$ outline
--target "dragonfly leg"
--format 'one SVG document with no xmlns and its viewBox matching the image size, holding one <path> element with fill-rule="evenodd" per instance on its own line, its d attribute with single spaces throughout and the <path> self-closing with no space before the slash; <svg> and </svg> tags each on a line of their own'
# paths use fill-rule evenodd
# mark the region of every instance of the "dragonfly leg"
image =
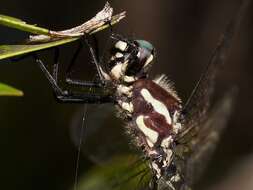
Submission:
<svg viewBox="0 0 253 190">
<path fill-rule="evenodd" d="M 103 87 L 103 84 L 99 83 L 101 82 L 91 81 L 86 81 L 74 79 L 67 78 L 66 81 L 67 84 L 72 85 L 86 87 L 94 88 Z"/>
<path fill-rule="evenodd" d="M 96 54 L 91 44 L 90 43 L 88 38 L 86 37 L 84 37 L 86 43 L 89 49 L 91 55 L 96 67 L 99 78 L 101 83 L 104 84 L 105 84 L 105 78 L 102 72 L 103 70 L 103 69 L 98 59 L 99 56 L 97 55 Z"/>
<path fill-rule="evenodd" d="M 34 55 L 35 60 L 38 65 L 45 75 L 49 81 L 54 91 L 55 97 L 59 102 L 64 103 L 103 103 L 114 102 L 112 97 L 108 95 L 93 94 L 85 93 L 80 94 L 69 92 L 71 91 L 64 90 L 60 87 L 55 79 L 47 69 L 43 63 L 41 59 L 39 59 L 37 55 Z"/>
<path fill-rule="evenodd" d="M 39 57 L 35 54 L 32 56 L 35 58 L 35 62 L 39 65 L 40 68 L 47 78 L 51 85 L 53 89 L 56 94 L 63 94 L 65 93 L 58 85 L 56 80 L 55 79 L 50 73 L 47 69 L 45 65 L 43 63 L 41 59 L 39 59 Z M 55 71 L 54 72 L 55 74 Z"/>
<path fill-rule="evenodd" d="M 83 47 L 83 45 L 81 41 L 79 41 L 79 44 L 77 49 L 74 54 L 68 67 L 66 72 L 66 76 L 67 76 L 65 81 L 67 84 L 79 86 L 86 87 L 94 87 L 94 88 L 98 87 L 102 87 L 104 85 L 99 81 L 86 81 L 75 79 L 73 79 L 69 76 L 71 76 L 72 70 L 77 58 Z"/>
<path fill-rule="evenodd" d="M 58 82 L 58 75 L 59 61 L 59 48 L 57 47 L 53 50 L 55 50 L 54 55 L 53 71 L 53 77 L 55 80 L 57 84 Z"/>
<path fill-rule="evenodd" d="M 75 65 L 76 61 L 77 58 L 81 51 L 83 47 L 83 45 L 80 39 L 79 42 L 77 49 L 75 50 L 77 51 L 75 51 L 70 63 L 66 71 L 66 76 L 67 76 L 66 80 L 67 80 L 71 77 L 70 76 L 72 73 L 73 66 Z"/>
<path fill-rule="evenodd" d="M 108 95 L 86 94 L 64 94 L 62 95 L 56 95 L 56 98 L 58 102 L 63 103 L 88 103 L 92 104 L 93 103 L 97 104 L 108 103 L 113 103 L 114 101 L 113 97 Z"/>
</svg>

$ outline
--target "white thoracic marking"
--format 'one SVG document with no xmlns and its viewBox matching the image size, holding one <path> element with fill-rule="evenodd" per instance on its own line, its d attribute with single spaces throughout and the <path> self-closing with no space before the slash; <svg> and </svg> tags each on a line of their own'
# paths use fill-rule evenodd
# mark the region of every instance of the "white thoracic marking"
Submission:
<svg viewBox="0 0 253 190">
<path fill-rule="evenodd" d="M 126 60 L 123 64 L 122 68 L 122 72 L 125 73 L 126 69 L 127 69 L 128 63 L 129 60 Z"/>
<path fill-rule="evenodd" d="M 116 65 L 112 68 L 111 72 L 114 78 L 119 79 L 121 77 L 122 73 L 122 64 L 118 64 Z"/>
<path fill-rule="evenodd" d="M 121 51 L 125 51 L 127 47 L 127 43 L 122 41 L 118 41 L 115 45 L 115 48 L 117 48 L 121 50 Z"/>
<path fill-rule="evenodd" d="M 155 145 L 148 139 L 150 138 L 146 138 L 147 143 L 150 148 L 151 148 Z"/>
<path fill-rule="evenodd" d="M 120 95 L 122 95 L 123 94 L 128 96 L 129 97 L 133 96 L 132 95 L 132 91 L 133 87 L 132 86 L 118 85 L 117 90 Z"/>
<path fill-rule="evenodd" d="M 141 92 L 141 94 L 145 100 L 153 106 L 154 110 L 162 115 L 166 118 L 167 123 L 171 125 L 172 124 L 172 120 L 171 119 L 170 114 L 167 108 L 164 104 L 153 97 L 147 89 L 142 89 Z"/>
<path fill-rule="evenodd" d="M 141 115 L 137 117 L 136 122 L 137 126 L 143 133 L 153 144 L 157 142 L 159 134 L 157 134 L 159 133 L 147 127 L 144 122 L 144 117 L 145 116 Z"/>
<path fill-rule="evenodd" d="M 151 63 L 153 59 L 153 55 L 150 55 L 148 59 L 146 61 L 144 65 L 145 68 L 147 65 L 149 65 L 150 61 Z"/>
<path fill-rule="evenodd" d="M 164 156 L 165 159 L 163 161 L 163 167 L 165 167 L 169 166 L 172 160 L 172 157 L 173 153 L 171 149 L 164 149 L 164 151 L 166 154 L 165 158 Z"/>
<path fill-rule="evenodd" d="M 110 60 L 113 61 L 115 60 L 115 56 L 111 56 Z"/>
<path fill-rule="evenodd" d="M 124 76 L 124 79 L 123 80 L 128 83 L 129 83 L 133 82 L 137 80 L 138 79 L 133 76 Z"/>
<path fill-rule="evenodd" d="M 123 109 L 129 112 L 130 113 L 134 112 L 133 111 L 133 104 L 131 103 L 120 101 L 118 103 L 122 108 Z"/>
<path fill-rule="evenodd" d="M 166 148 L 164 149 L 168 149 L 172 141 L 173 141 L 172 136 L 168 136 L 167 138 L 163 139 L 161 143 L 161 147 Z"/>
<path fill-rule="evenodd" d="M 138 50 L 137 56 L 139 59 L 141 54 L 140 53 L 140 50 L 139 52 Z"/>
<path fill-rule="evenodd" d="M 119 62 L 111 69 L 111 73 L 113 76 L 113 78 L 118 79 L 120 79 L 124 74 L 126 70 L 128 64 L 128 60 L 127 60 L 123 63 Z"/>
<path fill-rule="evenodd" d="M 159 179 L 161 176 L 161 170 L 156 163 L 152 162 L 151 164 L 153 169 L 156 171 L 156 177 Z"/>
<path fill-rule="evenodd" d="M 179 111 L 175 111 L 173 115 L 173 121 L 176 122 L 177 122 L 180 115 L 180 112 Z"/>
<path fill-rule="evenodd" d="M 173 122 L 174 122 L 173 126 L 173 130 L 175 134 L 179 134 L 177 133 L 181 130 L 182 126 L 181 123 L 178 122 L 178 120 L 180 113 L 178 111 L 175 111 L 174 115 L 173 113 Z"/>
<path fill-rule="evenodd" d="M 181 123 L 176 123 L 174 124 L 173 125 L 173 130 L 175 134 L 178 134 L 179 132 L 182 128 L 182 127 Z"/>
<path fill-rule="evenodd" d="M 116 59 L 117 58 L 120 58 L 124 56 L 122 53 L 118 52 L 115 54 Z"/>
</svg>

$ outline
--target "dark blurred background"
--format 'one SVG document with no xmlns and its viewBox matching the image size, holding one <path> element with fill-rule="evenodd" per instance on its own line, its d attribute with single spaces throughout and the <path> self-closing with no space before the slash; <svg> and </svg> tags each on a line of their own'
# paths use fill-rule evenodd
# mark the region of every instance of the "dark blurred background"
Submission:
<svg viewBox="0 0 253 190">
<path fill-rule="evenodd" d="M 12 97 L 0 97 L 0 189 L 12 190 L 16 189 L 37 190 L 43 189 L 62 190 L 73 188 L 76 156 L 76 148 L 70 138 L 70 124 L 75 113 L 82 109 L 83 105 L 62 105 L 55 102 L 50 85 L 32 59 L 26 59 L 12 64 L 7 60 L 1 61 L 0 76 L 0 81 L 14 86 L 24 91 L 25 96 L 20 98 Z M 116 13 L 126 9 L 128 17 L 114 28 L 115 32 L 128 36 L 145 39 L 153 43 L 157 51 L 156 61 L 152 69 L 152 76 L 165 72 L 174 83 L 181 98 L 186 100 L 199 77 L 218 41 L 219 37 L 228 22 L 235 13 L 241 1 L 237 0 L 211 0 L 207 1 L 199 0 L 169 0 L 165 1 L 125 0 L 117 1 L 110 1 Z M 252 125 L 253 121 L 252 112 L 253 103 L 252 99 L 253 95 L 252 85 L 253 81 L 252 71 L 253 49 L 253 3 L 244 18 L 239 31 L 234 41 L 231 53 L 227 60 L 224 68 L 219 74 L 216 96 L 220 96 L 235 83 L 240 89 L 233 115 L 214 156 L 202 179 L 199 184 L 200 189 L 207 189 L 215 184 L 224 183 L 226 177 L 236 172 L 238 167 L 246 160 L 251 158 L 253 151 L 253 130 Z M 1 0 L 0 13 L 20 18 L 30 23 L 35 23 L 41 26 L 55 30 L 60 30 L 76 26 L 95 15 L 104 6 L 105 2 L 101 0 L 91 1 L 79 0 L 73 1 L 67 0 L 61 1 Z M 22 32 L 11 29 L 0 27 L 0 44 L 6 44 L 24 40 L 28 35 Z M 92 78 L 91 71 L 95 71 L 85 52 L 78 61 L 79 68 L 72 76 Z M 63 71 L 77 44 L 72 44 L 63 48 L 64 54 L 61 58 Z M 116 125 L 112 113 L 108 113 L 111 119 L 106 121 L 110 125 Z M 42 53 L 46 61 L 50 61 L 52 53 Z M 81 167 L 80 174 L 85 173 L 85 167 Z M 247 177 L 252 177 L 253 173 L 248 171 Z M 104 114 L 97 109 L 97 114 Z M 105 37 L 100 37 L 102 43 Z"/>
</svg>

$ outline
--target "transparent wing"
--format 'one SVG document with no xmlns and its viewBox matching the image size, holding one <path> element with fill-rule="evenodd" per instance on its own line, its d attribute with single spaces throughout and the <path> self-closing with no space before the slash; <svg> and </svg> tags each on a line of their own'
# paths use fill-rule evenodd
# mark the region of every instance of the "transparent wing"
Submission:
<svg viewBox="0 0 253 190">
<path fill-rule="evenodd" d="M 83 142 L 81 150 L 85 157 L 89 159 L 93 163 L 92 167 L 85 171 L 83 176 L 79 180 L 78 189 L 82 190 L 89 189 L 123 190 L 126 189 L 147 190 L 152 175 L 146 160 L 140 156 L 136 151 L 129 146 L 129 139 L 127 139 L 124 130 L 123 123 L 114 116 L 115 111 L 112 105 L 99 105 L 88 108 L 88 114 L 85 121 L 86 128 L 83 135 L 79 134 L 82 120 L 82 111 L 77 112 L 73 118 L 71 125 L 71 136 L 74 143 L 78 146 L 80 136 L 83 136 Z"/>
<path fill-rule="evenodd" d="M 132 155 L 121 155 L 119 156 L 113 157 L 109 160 L 102 166 L 95 166 L 85 173 L 83 177 L 80 178 L 79 183 L 77 190 L 108 190 L 148 190 L 148 186 L 151 176 L 152 176 L 148 167 L 147 168 L 147 163 L 138 161 L 138 158 Z"/>
<path fill-rule="evenodd" d="M 103 105 L 93 105 L 88 107 L 87 114 L 84 125 L 85 129 L 82 135 L 80 134 L 82 123 L 83 109 L 79 110 L 72 119 L 70 131 L 71 133 L 71 138 L 77 147 L 81 136 L 83 139 L 81 150 L 85 156 L 95 163 L 98 164 L 105 162 L 115 155 L 125 154 L 133 152 L 129 147 L 129 139 L 126 138 L 124 128 L 124 123 L 113 115 L 115 115 L 115 110 L 113 106 L 105 104 Z"/>
<path fill-rule="evenodd" d="M 208 161 L 208 159 L 213 151 L 221 133 L 225 126 L 231 109 L 232 99 L 234 93 L 230 92 L 219 102 L 216 105 L 211 111 L 209 110 L 211 97 L 213 93 L 216 74 L 220 67 L 224 62 L 231 44 L 234 35 L 240 24 L 243 14 L 251 1 L 245 0 L 242 4 L 235 16 L 228 25 L 217 47 L 213 53 L 206 69 L 200 79 L 183 109 L 182 116 L 182 122 L 184 125 L 184 129 L 177 137 L 176 142 L 178 143 L 176 150 L 177 157 L 175 158 L 178 168 L 189 184 L 194 183 L 200 175 Z M 197 166 L 197 163 L 201 163 L 202 164 Z"/>
<path fill-rule="evenodd" d="M 233 102 L 237 90 L 233 89 L 224 96 L 221 100 L 217 102 L 213 109 L 210 111 L 205 120 L 202 121 L 201 126 L 193 128 L 184 135 L 184 138 L 178 139 L 178 144 L 176 148 L 176 154 L 177 156 L 176 161 L 178 166 L 180 166 L 181 174 L 182 172 L 188 185 L 193 184 L 200 176 L 205 167 L 209 161 L 210 157 L 213 152 L 222 133 L 227 124 L 230 115 L 232 110 Z"/>
<path fill-rule="evenodd" d="M 232 40 L 236 32 L 239 28 L 241 20 L 242 20 L 243 14 L 248 6 L 249 6 L 250 0 L 245 0 L 242 4 L 237 13 L 231 21 L 227 26 L 226 29 L 219 42 L 218 45 L 214 51 L 206 68 L 205 71 L 200 78 L 191 95 L 185 105 L 182 112 L 182 118 L 186 132 L 182 132 L 181 136 L 193 127 L 198 126 L 202 121 L 206 119 L 206 113 L 209 108 L 210 102 L 213 92 L 216 74 L 223 64 L 228 54 L 228 52 L 231 46 Z"/>
</svg>

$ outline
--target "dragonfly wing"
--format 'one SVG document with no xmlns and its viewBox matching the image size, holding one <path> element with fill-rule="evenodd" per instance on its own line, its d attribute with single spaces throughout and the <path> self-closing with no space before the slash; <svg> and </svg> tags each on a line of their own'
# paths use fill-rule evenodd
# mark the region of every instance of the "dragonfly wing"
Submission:
<svg viewBox="0 0 253 190">
<path fill-rule="evenodd" d="M 223 130 L 226 126 L 230 115 L 232 110 L 233 102 L 236 92 L 237 91 L 233 89 L 224 96 L 221 100 L 217 102 L 213 109 L 207 114 L 207 117 L 202 121 L 201 126 L 193 128 L 186 133 L 183 138 L 177 140 L 178 145 L 176 146 L 177 161 L 181 167 L 180 169 L 184 176 L 188 184 L 193 184 L 200 176 L 205 167 L 209 160 L 211 155 L 215 149 Z"/>
<path fill-rule="evenodd" d="M 211 56 L 210 60 L 206 68 L 204 73 L 201 75 L 200 79 L 192 92 L 183 109 L 182 114 L 182 121 L 184 124 L 185 130 L 190 130 L 188 129 L 199 125 L 199 122 L 203 122 L 201 120 L 205 119 L 207 110 L 209 109 L 210 101 L 213 93 L 216 74 L 223 64 L 228 54 L 228 52 L 231 46 L 232 40 L 236 32 L 239 28 L 243 15 L 245 11 L 249 6 L 250 0 L 245 0 L 242 4 L 237 13 L 231 21 L 227 26 L 225 31 L 220 40 L 216 48 Z"/>
<path fill-rule="evenodd" d="M 178 135 L 176 140 L 178 144 L 176 150 L 177 156 L 175 160 L 179 169 L 182 174 L 191 185 L 197 178 L 203 169 L 204 165 L 200 167 L 196 167 L 196 163 L 207 163 L 203 161 L 208 158 L 209 158 L 210 154 L 214 148 L 220 134 L 226 123 L 230 110 L 229 106 L 232 99 L 232 93 L 226 96 L 218 105 L 219 106 L 210 111 L 209 112 L 210 100 L 212 96 L 215 82 L 215 77 L 219 68 L 224 62 L 226 57 L 234 35 L 240 24 L 243 14 L 249 6 L 250 0 L 244 0 L 237 13 L 228 25 L 217 47 L 213 53 L 206 69 L 200 79 L 183 109 L 182 116 L 182 121 L 184 128 Z"/>
<path fill-rule="evenodd" d="M 115 111 L 113 106 L 105 104 L 103 105 L 97 105 L 89 106 L 85 117 L 83 135 L 80 134 L 82 124 L 83 110 L 79 110 L 72 119 L 70 131 L 72 140 L 76 146 L 79 146 L 80 137 L 83 138 L 83 141 L 81 149 L 82 153 L 88 158 L 95 163 L 101 165 L 115 155 L 125 154 L 133 152 L 129 147 L 129 141 L 126 137 L 123 125 L 124 125 L 121 121 L 114 116 Z"/>
<path fill-rule="evenodd" d="M 119 155 L 113 157 L 109 160 L 102 166 L 95 166 L 86 172 L 82 178 L 81 176 L 80 181 L 77 189 L 84 190 L 102 190 L 100 189 L 107 190 L 127 190 L 131 189 L 136 190 L 148 190 L 148 185 L 150 181 L 151 176 L 152 176 L 146 162 L 138 160 L 138 157 L 131 155 Z"/>
<path fill-rule="evenodd" d="M 88 109 L 85 121 L 85 130 L 83 130 L 84 134 L 80 135 L 83 114 L 83 110 L 76 113 L 71 122 L 71 136 L 72 140 L 76 146 L 79 146 L 80 136 L 82 136 L 83 140 L 81 150 L 85 157 L 94 163 L 92 167 L 85 171 L 84 175 L 80 179 L 79 190 L 89 189 L 122 190 L 126 189 L 148 190 L 149 184 L 152 177 L 148 162 L 143 157 L 139 156 L 137 152 L 129 147 L 129 139 L 127 139 L 124 130 L 123 123 L 114 116 L 114 107 L 104 104 L 106 105 L 94 105 Z M 92 182 L 96 180 L 96 184 Z"/>
</svg>

